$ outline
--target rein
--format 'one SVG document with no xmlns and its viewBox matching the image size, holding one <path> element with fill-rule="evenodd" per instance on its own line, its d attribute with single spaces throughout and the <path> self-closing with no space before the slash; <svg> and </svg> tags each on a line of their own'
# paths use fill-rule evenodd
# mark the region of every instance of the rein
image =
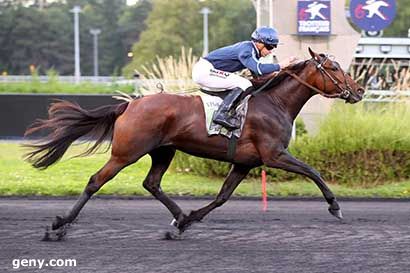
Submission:
<svg viewBox="0 0 410 273">
<path fill-rule="evenodd" d="M 272 77 L 256 90 L 251 93 L 252 96 L 257 94 L 265 89 L 275 78 L 276 77 Z"/>
<path fill-rule="evenodd" d="M 340 94 L 338 94 L 330 95 L 325 93 L 319 89 L 311 85 L 304 80 L 302 79 L 298 76 L 297 75 L 286 70 L 283 71 L 295 79 L 303 85 L 314 91 L 323 96 L 329 98 L 336 98 L 341 97 Z"/>
<path fill-rule="evenodd" d="M 339 98 L 346 99 L 351 95 L 349 89 L 345 89 L 340 86 L 341 81 L 336 80 L 325 68 L 324 70 L 323 64 L 327 61 L 329 57 L 327 55 L 319 64 L 316 60 L 312 59 L 315 63 L 317 63 L 316 67 L 320 72 L 322 75 L 326 75 L 341 92 L 340 93 L 331 95 L 313 86 L 305 81 L 295 74 L 286 70 L 283 71 L 292 77 L 305 86 L 323 96 L 329 98 Z M 349 83 L 348 85 L 346 77 L 344 77 L 345 83 L 346 88 L 350 88 Z M 325 77 L 323 76 L 324 77 L 324 81 L 325 81 Z"/>
</svg>

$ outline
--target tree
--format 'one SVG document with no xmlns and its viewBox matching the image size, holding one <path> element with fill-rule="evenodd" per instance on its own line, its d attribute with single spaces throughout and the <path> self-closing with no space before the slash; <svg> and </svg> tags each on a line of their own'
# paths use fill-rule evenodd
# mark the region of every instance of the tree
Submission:
<svg viewBox="0 0 410 273">
<path fill-rule="evenodd" d="M 410 28 L 410 0 L 397 0 L 397 12 L 396 17 L 393 22 L 389 27 L 385 29 L 384 34 L 384 36 L 397 37 L 408 37 L 408 31 Z"/>
<path fill-rule="evenodd" d="M 65 62 L 67 53 L 70 49 L 67 43 L 68 39 L 66 26 L 69 21 L 68 16 L 56 9 L 47 12 L 31 7 L 16 6 L 18 7 L 8 9 L 6 15 L 2 20 L 0 27 L 0 32 L 4 33 L 0 42 L 1 69 L 14 74 L 29 74 L 31 64 L 43 70 L 54 67 L 64 71 Z"/>
<path fill-rule="evenodd" d="M 99 71 L 101 75 L 113 75 L 116 68 L 121 66 L 121 57 L 123 54 L 120 36 L 117 30 L 117 22 L 125 6 L 122 1 L 100 0 L 93 4 L 87 4 L 82 7 L 83 11 L 81 15 L 81 43 L 82 47 L 81 54 L 82 63 L 84 63 L 82 70 L 84 74 L 93 75 L 93 40 L 89 30 L 92 28 L 97 28 L 101 29 L 101 33 L 99 36 Z"/>
<path fill-rule="evenodd" d="M 55 6 L 41 12 L 44 20 L 44 27 L 47 31 L 43 30 L 43 34 L 41 38 L 42 56 L 42 63 L 38 64 L 45 70 L 52 68 L 59 71 L 59 73 L 64 75 L 71 74 L 73 70 L 73 53 L 72 31 L 71 14 L 65 11 L 59 6 Z"/>
<path fill-rule="evenodd" d="M 10 74 L 30 74 L 30 65 L 35 65 L 43 75 L 48 69 L 53 68 L 63 75 L 72 75 L 74 70 L 74 50 L 73 15 L 70 11 L 74 5 L 80 5 L 82 9 L 80 15 L 80 37 L 81 75 L 93 75 L 93 41 L 92 36 L 89 32 L 91 28 L 99 28 L 103 31 L 99 37 L 99 67 L 100 75 L 113 75 L 122 68 L 127 60 L 127 53 L 133 43 L 137 41 L 145 26 L 143 22 L 148 15 L 151 6 L 149 0 L 141 0 L 137 5 L 130 7 L 126 6 L 126 1 L 96 0 L 38 0 L 34 1 L 20 0 L 0 0 L 1 13 L 0 20 L 0 72 L 6 71 Z"/>
<path fill-rule="evenodd" d="M 201 55 L 203 47 L 203 19 L 201 14 L 199 13 L 202 7 L 206 6 L 210 8 L 212 12 L 209 16 L 209 27 L 210 49 L 214 49 L 218 47 L 243 40 L 248 40 L 252 31 L 255 27 L 255 11 L 250 0 L 227 0 L 223 1 L 211 0 L 200 2 L 196 0 L 155 0 L 153 3 L 153 10 L 149 15 L 146 23 L 148 28 L 142 33 L 139 41 L 133 47 L 133 52 L 134 56 L 132 62 L 124 68 L 124 73 L 129 74 L 135 69 L 155 60 L 156 56 L 163 57 L 171 55 L 177 56 L 181 51 L 181 47 L 192 48 L 195 55 Z"/>
<path fill-rule="evenodd" d="M 210 24 L 209 28 L 210 48 L 212 50 L 232 43 L 250 39 L 250 35 L 254 30 L 256 26 L 256 12 L 250 0 L 226 0 L 224 1 L 212 0 L 206 3 L 213 12 L 209 15 Z"/>
<path fill-rule="evenodd" d="M 118 30 L 120 34 L 121 39 L 123 48 L 122 49 L 123 52 L 128 54 L 132 49 L 133 44 L 139 40 L 141 34 L 146 28 L 145 20 L 147 19 L 149 13 L 152 9 L 152 5 L 151 1 L 147 0 L 141 0 L 136 4 L 124 10 L 124 11 L 119 19 L 118 26 Z M 122 57 L 122 66 L 129 61 L 129 56 L 124 54 Z"/>
<path fill-rule="evenodd" d="M 199 17 L 200 5 L 198 1 L 188 0 L 154 0 L 152 12 L 149 15 L 146 23 L 147 29 L 141 33 L 140 40 L 132 47 L 133 55 L 132 63 L 125 68 L 126 73 L 132 73 L 133 69 L 153 60 L 158 56 L 176 55 L 184 45 L 193 48 L 196 53 L 200 50 L 197 42 L 200 38 L 200 21 L 196 19 Z"/>
</svg>

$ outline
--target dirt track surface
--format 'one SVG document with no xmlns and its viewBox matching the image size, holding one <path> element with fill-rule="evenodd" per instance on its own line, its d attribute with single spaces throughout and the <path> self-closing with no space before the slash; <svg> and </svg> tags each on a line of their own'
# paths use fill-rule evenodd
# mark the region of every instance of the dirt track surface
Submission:
<svg viewBox="0 0 410 273">
<path fill-rule="evenodd" d="M 205 220 L 189 229 L 182 240 L 171 241 L 163 240 L 165 232 L 173 229 L 169 224 L 172 219 L 168 212 L 156 200 L 136 200 L 94 199 L 87 204 L 78 221 L 70 230 L 66 240 L 59 242 L 40 242 L 46 225 L 50 224 L 55 215 L 60 215 L 73 205 L 74 200 L 43 199 L 39 200 L 11 199 L 0 199 L 0 272 L 164 272 L 347 272 L 410 272 L 410 202 L 340 202 L 345 218 L 342 222 L 329 215 L 325 202 L 315 201 L 270 201 L 268 211 L 262 213 L 260 201 L 232 200 L 209 215 Z M 77 267 L 44 267 L 40 270 L 35 267 L 22 267 L 13 270 L 13 259 L 76 259 Z M 179 200 L 178 202 L 186 211 L 206 204 L 210 200 Z"/>
</svg>

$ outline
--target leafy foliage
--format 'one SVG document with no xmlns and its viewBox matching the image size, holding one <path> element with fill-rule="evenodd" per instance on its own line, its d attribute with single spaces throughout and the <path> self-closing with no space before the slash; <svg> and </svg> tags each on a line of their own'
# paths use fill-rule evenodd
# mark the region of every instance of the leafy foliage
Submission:
<svg viewBox="0 0 410 273">
<path fill-rule="evenodd" d="M 345 106 L 337 105 L 322 123 L 319 133 L 315 136 L 303 135 L 290 145 L 290 151 L 294 156 L 314 167 L 329 181 L 350 185 L 354 184 L 373 185 L 384 183 L 389 181 L 406 179 L 410 178 L 410 122 L 410 111 L 407 105 L 377 105 Z M 192 157 L 179 153 L 176 160 L 176 168 L 204 175 L 226 175 L 230 166 L 226 163 Z M 266 169 L 274 181 L 291 180 L 301 176 L 272 169 Z M 251 176 L 260 176 L 260 168 L 256 168 L 251 172 Z"/>
<path fill-rule="evenodd" d="M 396 1 L 397 7 L 397 11 L 396 17 L 392 23 L 389 27 L 385 29 L 384 34 L 384 36 L 391 37 L 407 37 L 408 35 L 408 30 L 410 27 L 410 1 L 408 0 L 398 0 Z"/>
<path fill-rule="evenodd" d="M 91 28 L 98 28 L 102 30 L 99 36 L 99 75 L 108 75 L 119 74 L 122 68 L 128 60 L 127 53 L 145 27 L 144 22 L 151 8 L 150 0 L 141 0 L 134 6 L 126 6 L 124 1 L 98 0 L 88 1 L 74 0 L 60 1 L 51 1 L 41 9 L 36 3 L 30 5 L 28 1 L 12 1 L 0 2 L 1 11 L 0 22 L 0 72 L 6 72 L 10 74 L 30 74 L 30 64 L 39 69 L 40 74 L 44 74 L 48 69 L 53 68 L 63 75 L 72 74 L 74 70 L 73 27 L 73 15 L 70 11 L 74 5 L 80 5 L 82 9 L 80 15 L 80 39 L 81 71 L 82 75 L 93 75 L 93 43 L 92 36 L 89 32 Z"/>
<path fill-rule="evenodd" d="M 248 40 L 255 26 L 255 11 L 250 0 L 227 0 L 223 1 L 211 0 L 201 2 L 194 0 L 153 0 L 153 9 L 147 20 L 147 29 L 141 34 L 141 38 L 133 47 L 133 61 L 123 70 L 127 74 L 132 74 L 135 69 L 154 61 L 156 57 L 177 56 L 179 55 L 181 47 L 192 48 L 194 55 L 201 56 L 203 48 L 203 16 L 199 13 L 202 7 L 207 6 L 212 11 L 209 15 L 209 38 L 210 50 L 243 40 Z"/>
<path fill-rule="evenodd" d="M 0 94 L 20 93 L 21 94 L 25 93 L 46 94 L 114 94 L 118 91 L 130 94 L 134 91 L 134 85 L 122 85 L 114 84 L 112 85 L 96 84 L 89 82 L 83 82 L 80 84 L 72 84 L 59 82 L 57 74 L 50 69 L 47 73 L 48 76 L 51 76 L 48 82 L 43 83 L 38 80 L 33 75 L 33 79 L 31 82 L 21 83 L 0 83 Z"/>
</svg>

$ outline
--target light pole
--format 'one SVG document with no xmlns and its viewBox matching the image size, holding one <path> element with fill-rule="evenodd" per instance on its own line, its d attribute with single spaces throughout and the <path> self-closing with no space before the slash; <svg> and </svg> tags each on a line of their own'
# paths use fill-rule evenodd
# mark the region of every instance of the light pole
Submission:
<svg viewBox="0 0 410 273">
<path fill-rule="evenodd" d="M 93 36 L 93 44 L 94 66 L 94 77 L 98 77 L 99 76 L 98 69 L 98 36 L 101 32 L 101 30 L 99 29 L 90 29 L 90 32 Z"/>
<path fill-rule="evenodd" d="M 79 84 L 80 80 L 80 53 L 79 34 L 79 14 L 81 11 L 81 7 L 79 6 L 74 6 L 74 7 L 70 12 L 74 13 L 74 37 L 75 57 L 75 83 Z"/>
<path fill-rule="evenodd" d="M 273 10 L 273 0 L 269 0 L 269 26 L 272 27 L 274 26 L 273 19 L 274 19 Z"/>
<path fill-rule="evenodd" d="M 209 50 L 208 43 L 208 14 L 211 13 L 210 9 L 206 7 L 205 7 L 201 9 L 200 13 L 203 14 L 203 43 L 204 41 L 203 50 L 203 56 L 207 55 Z"/>
<path fill-rule="evenodd" d="M 256 0 L 256 20 L 257 18 L 256 26 L 259 27 L 261 26 L 261 0 Z"/>
</svg>

